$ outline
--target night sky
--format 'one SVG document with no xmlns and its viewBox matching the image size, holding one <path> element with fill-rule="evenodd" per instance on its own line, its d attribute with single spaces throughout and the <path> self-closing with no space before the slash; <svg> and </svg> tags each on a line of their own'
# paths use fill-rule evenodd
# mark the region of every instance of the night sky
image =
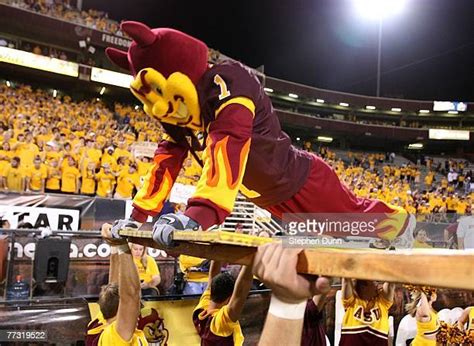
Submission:
<svg viewBox="0 0 474 346">
<path fill-rule="evenodd" d="M 95 8 L 109 12 L 110 17 L 119 20 L 140 20 L 152 27 L 173 27 L 199 38 L 215 49 L 252 67 L 265 66 L 265 73 L 270 76 L 328 89 L 371 95 L 375 95 L 378 23 L 364 19 L 357 15 L 351 0 L 242 0 L 238 1 L 146 0 L 84 0 L 84 8 Z M 383 30 L 381 95 L 386 96 L 434 100 L 474 101 L 474 0 L 408 0 L 403 12 L 384 21 Z"/>
</svg>

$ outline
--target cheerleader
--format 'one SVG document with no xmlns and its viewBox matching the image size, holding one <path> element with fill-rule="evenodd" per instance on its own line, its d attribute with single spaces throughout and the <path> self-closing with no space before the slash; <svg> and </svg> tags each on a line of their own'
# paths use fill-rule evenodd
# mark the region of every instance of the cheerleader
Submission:
<svg viewBox="0 0 474 346">
<path fill-rule="evenodd" d="M 432 304 L 436 301 L 437 297 L 436 290 L 431 288 L 418 288 L 412 288 L 410 293 L 411 297 L 411 302 L 406 305 L 406 310 L 411 316 L 416 318 L 417 326 L 417 333 L 411 345 L 412 346 L 436 346 L 436 337 L 440 328 L 440 324 L 437 312 L 433 309 Z"/>
</svg>

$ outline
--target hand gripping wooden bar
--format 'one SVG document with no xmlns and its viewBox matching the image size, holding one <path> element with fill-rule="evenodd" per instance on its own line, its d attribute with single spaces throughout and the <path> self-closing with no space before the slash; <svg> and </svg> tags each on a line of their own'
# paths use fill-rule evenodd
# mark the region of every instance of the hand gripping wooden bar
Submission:
<svg viewBox="0 0 474 346">
<path fill-rule="evenodd" d="M 404 283 L 440 287 L 474 290 L 474 250 L 423 249 L 403 250 L 349 249 L 317 248 L 315 249 L 306 249 L 300 254 L 297 269 L 299 273 L 329 276 Z M 278 240 L 277 239 L 263 238 L 230 232 L 216 231 L 201 232 L 191 231 L 175 231 L 173 237 L 176 242 L 177 246 L 172 248 L 165 248 L 161 247 L 153 241 L 150 231 L 139 231 L 126 229 L 119 233 L 131 242 L 137 243 L 150 247 L 163 249 L 168 253 L 174 255 L 182 254 L 224 261 L 235 264 L 250 265 L 259 245 Z"/>
</svg>

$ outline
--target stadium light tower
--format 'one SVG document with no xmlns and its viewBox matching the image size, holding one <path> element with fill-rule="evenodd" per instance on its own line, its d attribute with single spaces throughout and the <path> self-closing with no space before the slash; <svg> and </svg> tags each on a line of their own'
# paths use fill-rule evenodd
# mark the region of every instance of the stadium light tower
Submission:
<svg viewBox="0 0 474 346">
<path fill-rule="evenodd" d="M 378 20 L 378 41 L 377 64 L 377 77 L 376 96 L 380 97 L 380 79 L 381 65 L 382 43 L 382 36 L 383 22 L 388 16 L 392 16 L 401 12 L 405 6 L 406 0 L 353 0 L 356 10 L 360 16 L 372 20 Z"/>
</svg>

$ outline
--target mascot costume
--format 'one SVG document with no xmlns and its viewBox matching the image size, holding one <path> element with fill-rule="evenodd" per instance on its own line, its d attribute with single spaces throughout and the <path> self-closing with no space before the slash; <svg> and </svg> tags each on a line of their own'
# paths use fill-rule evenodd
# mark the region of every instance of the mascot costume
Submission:
<svg viewBox="0 0 474 346">
<path fill-rule="evenodd" d="M 167 28 L 151 29 L 142 23 L 129 21 L 121 23 L 121 29 L 134 40 L 127 52 L 108 47 L 106 52 L 111 61 L 130 72 L 135 78 L 131 85 L 131 92 L 143 103 L 145 113 L 161 122 L 166 135 L 159 144 L 154 157 L 154 163 L 133 201 L 133 211 L 130 219 L 115 221 L 112 231 L 118 237 L 118 230 L 128 227 L 139 228 L 148 217 L 159 214 L 189 151 L 198 160 L 197 152 L 202 151 L 203 170 L 194 194 L 188 201 L 187 209 L 184 214 L 163 214 L 153 226 L 154 241 L 165 246 L 172 245 L 172 230 L 205 230 L 212 226 L 221 224 L 231 212 L 239 191 L 251 201 L 279 218 L 285 213 L 379 213 L 385 215 L 385 220 L 378 225 L 376 233 L 381 238 L 392 239 L 401 233 L 408 221 L 408 215 L 402 210 L 379 201 L 356 197 L 338 178 L 332 168 L 317 156 L 293 147 L 289 136 L 282 131 L 275 111 L 270 100 L 256 76 L 240 63 L 231 61 L 208 65 L 208 48 L 203 42 L 179 31 Z M 198 140 L 198 134 L 204 138 L 204 142 Z"/>
</svg>

